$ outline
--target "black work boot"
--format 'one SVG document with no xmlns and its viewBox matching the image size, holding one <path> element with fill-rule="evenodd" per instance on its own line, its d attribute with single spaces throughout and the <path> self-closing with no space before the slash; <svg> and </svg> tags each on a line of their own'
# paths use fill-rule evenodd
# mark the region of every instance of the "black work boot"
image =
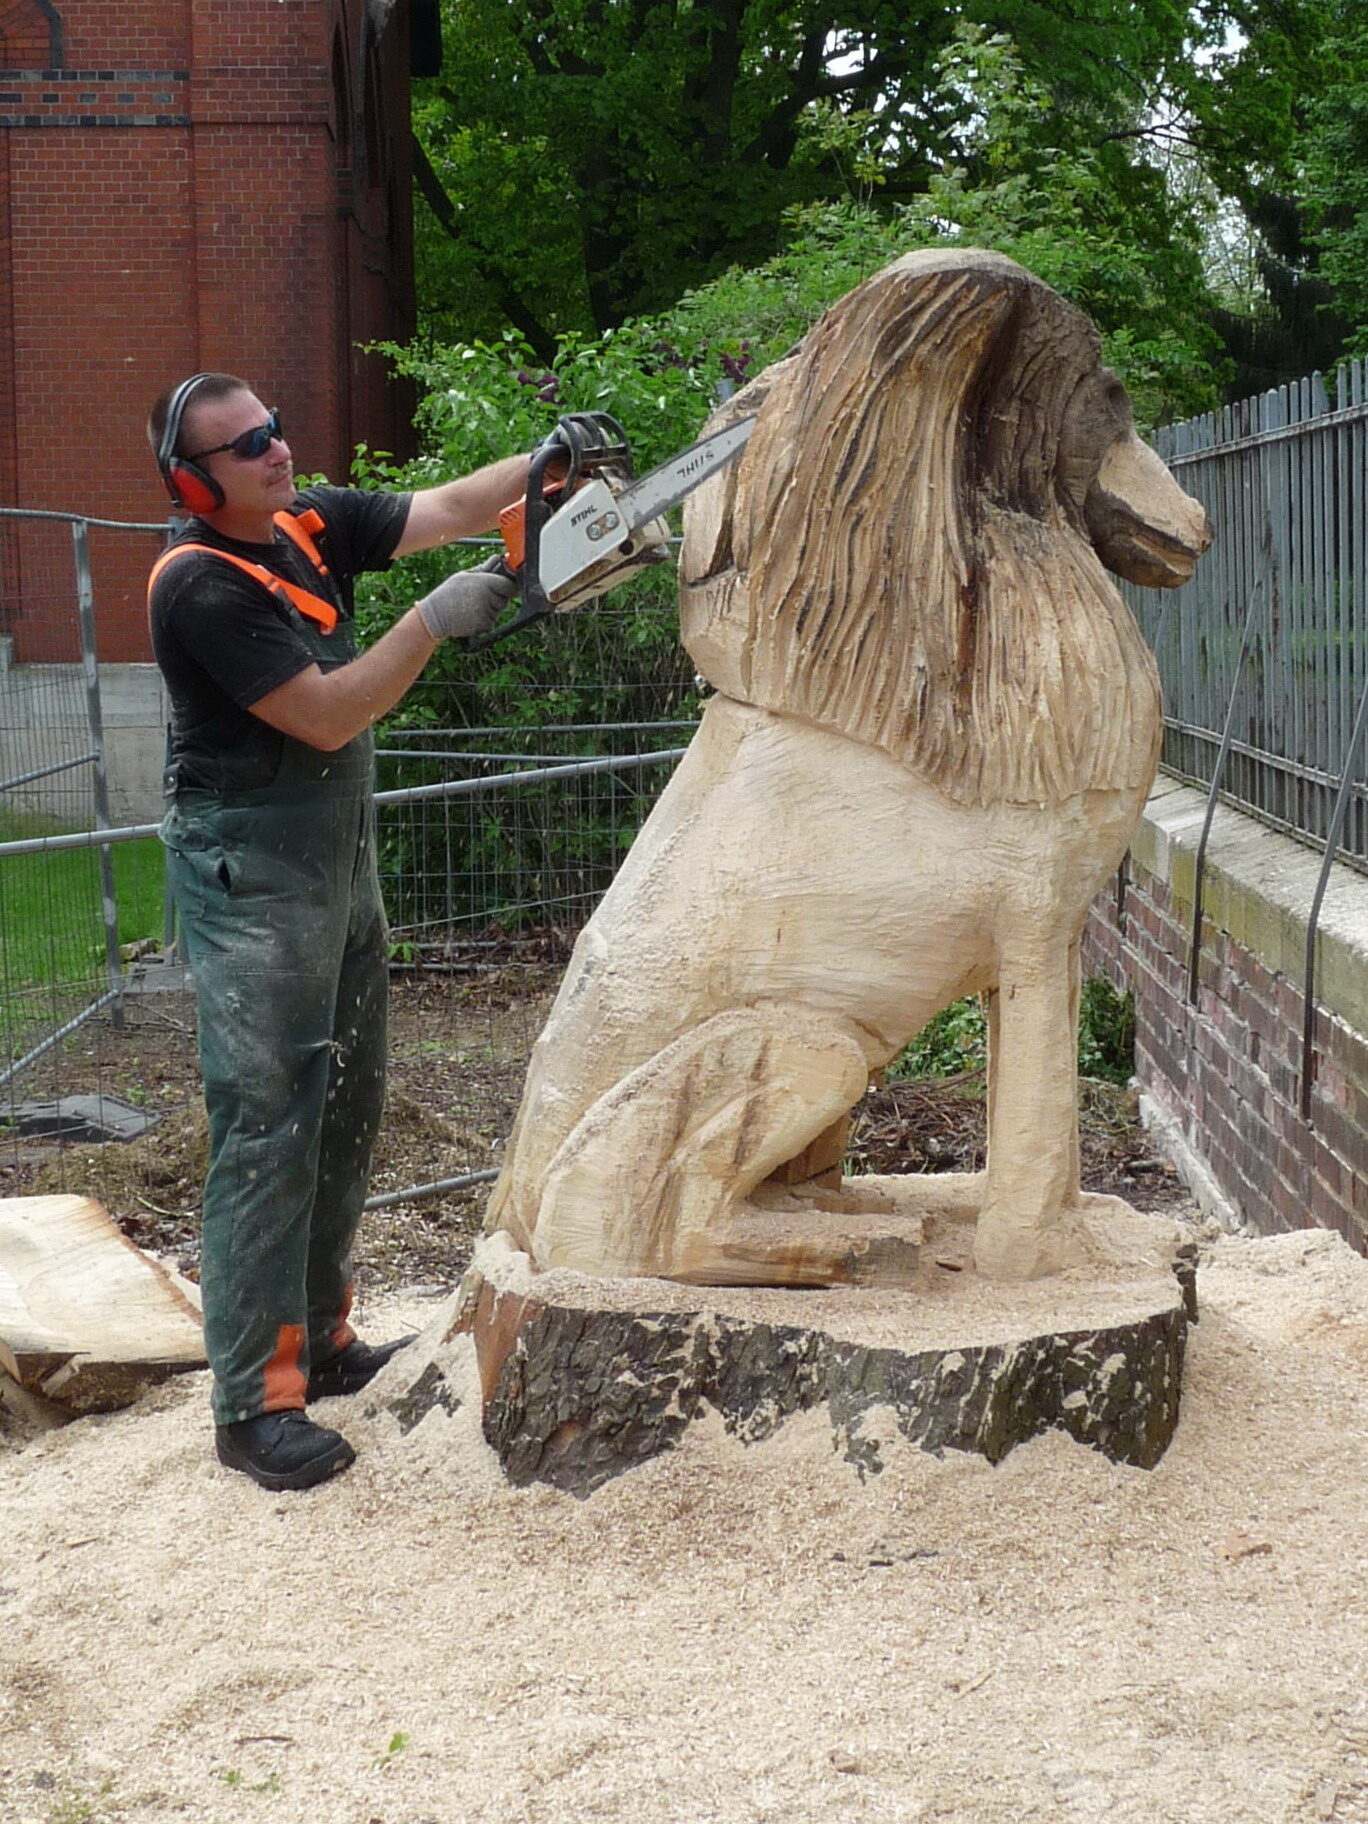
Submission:
<svg viewBox="0 0 1368 1824">
<path fill-rule="evenodd" d="M 416 1340 L 416 1334 L 412 1333 L 383 1345 L 371 1346 L 355 1338 L 342 1349 L 311 1368 L 307 1381 L 306 1398 L 310 1401 L 352 1394 L 364 1388 L 397 1352 Z"/>
<path fill-rule="evenodd" d="M 355 1459 L 355 1450 L 340 1433 L 314 1424 L 301 1410 L 289 1410 L 269 1413 L 216 1427 L 216 1450 L 220 1463 L 243 1472 L 264 1488 L 273 1492 L 308 1488 L 349 1467 Z"/>
</svg>

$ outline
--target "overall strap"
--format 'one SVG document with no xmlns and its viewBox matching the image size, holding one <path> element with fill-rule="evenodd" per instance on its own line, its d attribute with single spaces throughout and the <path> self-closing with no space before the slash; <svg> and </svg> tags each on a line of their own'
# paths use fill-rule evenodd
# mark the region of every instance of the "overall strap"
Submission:
<svg viewBox="0 0 1368 1824">
<path fill-rule="evenodd" d="M 194 551 L 205 552 L 233 565 L 256 581 L 277 597 L 287 600 L 303 615 L 319 624 L 325 634 L 332 633 L 338 619 L 338 611 L 332 603 L 278 577 L 264 566 L 214 547 L 193 543 L 175 545 L 156 561 L 149 576 L 148 589 L 150 609 L 152 587 L 165 566 L 182 553 Z M 322 575 L 328 572 L 306 531 L 301 536 L 313 554 L 312 560 Z M 306 544 L 289 534 L 303 550 Z"/>
<path fill-rule="evenodd" d="M 320 576 L 328 575 L 328 568 L 314 540 L 314 535 L 325 530 L 325 521 L 315 509 L 309 508 L 297 516 L 284 509 L 274 515 L 274 523 L 300 550 Z"/>
</svg>

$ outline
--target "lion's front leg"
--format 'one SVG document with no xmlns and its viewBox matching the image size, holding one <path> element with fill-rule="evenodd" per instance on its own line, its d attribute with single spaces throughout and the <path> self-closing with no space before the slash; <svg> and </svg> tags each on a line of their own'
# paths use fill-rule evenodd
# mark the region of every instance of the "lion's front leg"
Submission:
<svg viewBox="0 0 1368 1824">
<path fill-rule="evenodd" d="M 1080 1206 L 1077 1113 L 1076 1040 L 1080 978 L 1079 945 L 1045 939 L 1004 947 L 999 984 L 990 1004 L 989 1043 L 988 1154 L 984 1197 L 975 1242 L 974 1261 L 981 1274 L 1004 1280 L 1032 1279 L 1060 1270 L 1078 1248 L 1075 1219 Z"/>
<path fill-rule="evenodd" d="M 906 1284 L 916 1272 L 917 1248 L 893 1218 L 814 1209 L 760 1208 L 748 1196 L 777 1167 L 796 1155 L 857 1100 L 867 1084 L 866 1055 L 849 1030 L 802 1007 L 771 1004 L 720 1013 L 684 1034 L 620 1081 L 589 1109 L 559 1148 L 546 1175 L 532 1239 L 537 1264 L 609 1276 L 651 1275 L 703 1284 L 828 1285 L 846 1283 Z"/>
</svg>

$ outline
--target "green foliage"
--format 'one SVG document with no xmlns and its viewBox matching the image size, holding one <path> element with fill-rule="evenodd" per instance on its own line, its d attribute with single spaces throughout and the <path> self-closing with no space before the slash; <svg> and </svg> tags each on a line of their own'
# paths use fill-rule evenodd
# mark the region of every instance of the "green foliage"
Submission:
<svg viewBox="0 0 1368 1824">
<path fill-rule="evenodd" d="M 241 1772 L 235 1769 L 221 1771 L 220 1776 L 225 1784 L 240 1791 L 257 1795 L 275 1796 L 282 1791 L 280 1776 L 273 1772 L 258 1782 L 249 1782 Z"/>
<path fill-rule="evenodd" d="M 107 1824 L 108 1820 L 127 1814 L 127 1802 L 115 1794 L 113 1780 L 107 1777 L 94 1787 L 74 1787 L 60 1792 L 49 1801 L 43 1824 Z"/>
<path fill-rule="evenodd" d="M 888 1067 L 886 1075 L 892 1081 L 956 1075 L 962 1072 L 982 1070 L 986 1064 L 987 1026 L 983 998 L 976 995 L 956 1001 L 936 1015 Z"/>
<path fill-rule="evenodd" d="M 614 737 L 598 731 L 608 723 L 695 720 L 700 702 L 691 664 L 680 648 L 673 571 L 644 572 L 587 613 L 553 618 L 476 655 L 447 642 L 382 728 L 380 746 L 401 749 L 405 738 L 431 731 L 431 740 L 413 742 L 452 758 L 385 759 L 380 780 L 383 789 L 417 788 L 454 775 L 515 770 L 512 764 L 464 764 L 459 730 L 498 727 L 500 750 L 526 752 L 529 767 L 547 750 L 562 758 L 615 752 Z M 666 777 L 655 769 L 612 780 L 519 787 L 516 797 L 484 797 L 477 812 L 465 800 L 449 815 L 381 817 L 381 864 L 390 919 L 400 931 L 496 918 L 506 929 L 544 921 L 547 905 L 569 902 L 583 915 L 608 884 Z M 682 405 L 676 369 L 655 383 L 608 338 L 603 371 L 597 373 L 580 338 L 568 339 L 565 394 L 554 404 L 539 397 L 540 367 L 520 381 L 528 350 L 512 336 L 498 344 L 393 355 L 426 385 L 422 413 L 427 454 L 405 470 L 367 452 L 359 478 L 379 484 L 422 486 L 541 440 L 563 409 L 615 408 L 630 416 L 634 446 L 652 460 L 692 439 L 698 404 Z M 450 550 L 410 556 L 384 575 L 361 578 L 356 607 L 362 640 L 368 644 L 453 565 Z M 683 746 L 688 734 L 667 730 L 646 740 L 653 747 Z M 542 737 L 538 731 L 570 724 L 579 731 Z"/>
<path fill-rule="evenodd" d="M 1235 0 L 1227 10 L 1208 8 L 1214 27 L 1204 55 L 1183 61 L 1172 74 L 1169 102 L 1169 144 L 1210 187 L 1216 201 L 1211 220 L 1217 261 L 1233 248 L 1239 277 L 1214 314 L 1224 344 L 1236 365 L 1229 396 L 1240 397 L 1337 362 L 1355 325 L 1368 328 L 1368 301 L 1362 281 L 1365 140 L 1362 122 L 1368 62 L 1360 0 Z"/>
<path fill-rule="evenodd" d="M 382 1771 L 404 1753 L 410 1742 L 410 1736 L 403 1732 L 396 1732 L 391 1738 L 385 1750 L 373 1762 L 375 1768 Z"/>
<path fill-rule="evenodd" d="M 1081 1076 L 1125 1085 L 1134 1074 L 1135 1006 L 1132 990 L 1121 994 L 1105 976 L 1097 975 L 1084 982 L 1081 995 L 1079 1033 L 1078 1066 Z"/>
<path fill-rule="evenodd" d="M 887 1075 L 893 1081 L 960 1074 L 985 1068 L 987 1049 L 987 1024 L 982 997 L 972 996 L 953 1003 L 936 1015 L 888 1068 Z M 1081 1077 L 1126 1084 L 1134 1072 L 1135 1012 L 1132 992 L 1121 994 L 1101 975 L 1089 978 L 1082 987 L 1078 1041 L 1078 1070 Z"/>
<path fill-rule="evenodd" d="M 386 351 L 423 388 L 419 416 L 425 454 L 404 468 L 373 452 L 362 452 L 357 471 L 359 485 L 424 487 L 541 441 L 563 411 L 608 410 L 625 421 L 640 468 L 646 469 L 692 441 L 708 408 L 707 375 L 654 345 L 660 339 L 654 326 L 631 326 L 596 341 L 574 334 L 563 337 L 553 371 L 544 367 L 512 330 L 497 342 Z M 553 724 L 675 719 L 697 715 L 698 699 L 691 664 L 680 649 L 673 570 L 643 572 L 589 613 L 559 617 L 475 656 L 451 644 L 438 650 L 420 688 L 409 694 L 387 728 L 536 727 Z M 374 639 L 412 600 L 452 568 L 450 550 L 409 557 L 385 575 L 367 578 L 358 592 L 358 618 L 363 641 Z M 603 751 L 591 733 L 558 742 L 562 753 Z"/>
<path fill-rule="evenodd" d="M 650 467 L 691 439 L 709 406 L 707 379 L 667 341 L 668 319 L 629 324 L 598 338 L 571 331 L 558 338 L 551 363 L 541 361 L 518 331 L 509 329 L 496 339 L 444 345 L 432 340 L 405 349 L 383 344 L 399 370 L 417 383 L 421 395 L 416 421 L 425 454 L 400 472 L 382 456 L 362 451 L 359 472 L 361 486 L 369 479 L 388 485 L 399 475 L 406 486 L 420 486 L 448 478 L 455 463 L 462 471 L 538 443 L 567 411 L 609 410 L 627 425 L 639 466 Z"/>
<path fill-rule="evenodd" d="M 414 123 L 448 201 L 420 215 L 418 242 L 425 316 L 442 315 L 441 334 L 490 335 L 512 322 L 546 359 L 558 333 L 602 330 L 670 307 L 683 293 L 736 264 L 751 266 L 782 250 L 794 209 L 884 195 L 891 207 L 923 193 L 933 173 L 960 163 L 974 185 L 987 72 L 965 67 L 963 43 L 999 34 L 1013 42 L 1031 94 L 1011 126 L 1015 137 L 1076 153 L 1095 147 L 1121 171 L 1150 137 L 1150 105 L 1200 45 L 1220 38 L 1223 5 L 1137 0 L 1124 7 L 1079 8 L 1067 0 L 996 0 L 959 7 L 942 0 L 864 6 L 857 15 L 826 0 L 640 0 L 540 0 L 512 9 L 499 0 L 446 0 L 443 75 L 419 87 Z"/>
<path fill-rule="evenodd" d="M 1309 109 L 1305 151 L 1309 207 L 1321 273 L 1330 286 L 1335 306 L 1356 328 L 1350 344 L 1355 352 L 1368 354 L 1368 23 L 1359 6 L 1341 2 L 1326 8 L 1328 32 L 1323 49 L 1323 75 Z"/>
</svg>

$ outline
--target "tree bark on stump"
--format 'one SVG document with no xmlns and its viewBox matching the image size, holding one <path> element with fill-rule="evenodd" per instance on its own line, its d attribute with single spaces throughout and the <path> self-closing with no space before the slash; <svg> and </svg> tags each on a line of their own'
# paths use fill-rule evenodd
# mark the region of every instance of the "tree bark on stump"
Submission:
<svg viewBox="0 0 1368 1824">
<path fill-rule="evenodd" d="M 744 1443 L 768 1438 L 793 1414 L 825 1406 L 839 1451 L 863 1476 L 883 1468 L 874 1412 L 891 1413 L 902 1438 L 927 1451 L 972 1450 L 996 1464 L 1018 1443 L 1058 1428 L 1117 1462 L 1150 1468 L 1162 1457 L 1177 1423 L 1188 1319 L 1195 1311 L 1191 1260 L 1174 1262 L 1175 1277 L 1119 1273 L 1081 1302 L 1087 1314 L 1058 1327 L 1023 1324 L 1020 1292 L 997 1341 L 977 1322 L 972 1341 L 947 1343 L 943 1313 L 929 1343 L 915 1293 L 879 1295 L 874 1322 L 862 1326 L 860 1291 L 829 1295 L 768 1293 L 754 1313 L 755 1296 L 645 1281 L 617 1282 L 525 1271 L 526 1259 L 494 1237 L 480 1245 L 454 1315 L 424 1347 L 408 1352 L 408 1384 L 382 1403 L 407 1432 L 433 1406 L 453 1407 L 442 1360 L 465 1332 L 472 1336 L 479 1368 L 484 1435 L 514 1485 L 542 1481 L 582 1496 L 680 1442 L 693 1421 L 712 1409 Z M 895 1298 L 905 1305 L 907 1345 L 886 1341 Z"/>
</svg>

